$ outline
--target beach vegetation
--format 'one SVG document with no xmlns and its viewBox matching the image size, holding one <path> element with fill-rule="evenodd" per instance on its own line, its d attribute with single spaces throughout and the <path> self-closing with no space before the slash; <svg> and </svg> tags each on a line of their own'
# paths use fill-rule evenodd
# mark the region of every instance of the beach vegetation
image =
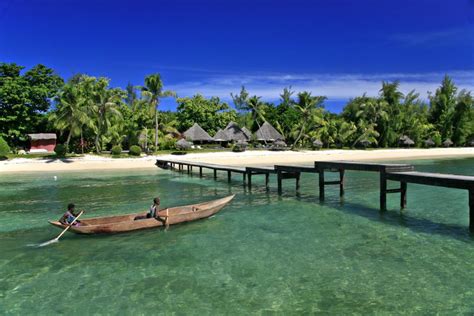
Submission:
<svg viewBox="0 0 474 316">
<path fill-rule="evenodd" d="M 0 136 L 0 159 L 4 159 L 10 152 L 10 148 L 8 144 L 4 139 L 4 138 Z"/>
<path fill-rule="evenodd" d="M 134 145 L 132 145 L 129 149 L 129 155 L 134 156 L 140 156 L 141 154 L 141 150 L 140 146 Z"/>
<path fill-rule="evenodd" d="M 51 69 L 40 64 L 23 73 L 24 67 L 14 64 L 1 63 L 0 68 L 0 133 L 11 147 L 27 149 L 28 141 L 27 134 L 37 132 L 57 132 L 59 143 L 64 144 L 67 152 L 93 152 L 100 154 L 118 144 L 127 150 L 136 145 L 145 153 L 176 149 L 177 140 L 183 137 L 182 133 L 196 123 L 212 136 L 232 122 L 254 134 L 265 123 L 271 124 L 284 138 L 286 143 L 294 150 L 302 148 L 390 148 L 404 146 L 400 140 L 401 136 L 409 138 L 415 147 L 428 147 L 443 146 L 443 142 L 449 139 L 453 146 L 466 146 L 474 137 L 474 100 L 471 91 L 460 90 L 449 76 L 444 77 L 439 87 L 424 100 L 417 91 L 402 92 L 398 81 L 382 82 L 378 95 L 372 96 L 363 94 L 348 100 L 341 113 L 331 113 L 325 108 L 326 96 L 315 94 L 309 91 L 295 91 L 290 87 L 284 87 L 277 102 L 264 101 L 261 96 L 251 95 L 243 85 L 237 93 L 230 94 L 234 107 L 215 96 L 205 97 L 199 94 L 189 97 L 177 97 L 176 92 L 165 90 L 160 74 L 145 76 L 143 85 L 137 86 L 129 83 L 125 89 L 110 86 L 110 79 L 79 74 L 72 76 L 66 83 Z M 158 108 L 164 97 L 176 97 L 177 111 L 163 111 Z M 269 147 L 266 139 L 259 141 L 247 135 L 253 147 Z M 313 145 L 316 140 L 322 143 L 321 147 Z"/>
<path fill-rule="evenodd" d="M 120 145 L 116 145 L 111 148 L 111 155 L 114 156 L 120 156 L 122 152 L 122 147 Z"/>
<path fill-rule="evenodd" d="M 54 150 L 57 157 L 65 157 L 67 153 L 67 146 L 63 144 L 57 144 Z"/>
</svg>

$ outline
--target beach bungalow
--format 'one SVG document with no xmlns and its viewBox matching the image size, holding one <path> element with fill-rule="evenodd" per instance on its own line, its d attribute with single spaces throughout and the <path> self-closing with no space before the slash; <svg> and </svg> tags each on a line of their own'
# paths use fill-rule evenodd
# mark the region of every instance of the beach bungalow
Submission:
<svg viewBox="0 0 474 316">
<path fill-rule="evenodd" d="M 258 141 L 273 142 L 277 140 L 285 140 L 285 137 L 276 130 L 270 123 L 266 122 L 264 122 L 262 126 L 258 129 L 256 133 L 256 137 Z"/>
<path fill-rule="evenodd" d="M 443 142 L 443 146 L 445 147 L 449 147 L 453 145 L 454 144 L 452 140 L 449 138 L 448 138 Z"/>
<path fill-rule="evenodd" d="M 249 139 L 242 129 L 234 122 L 230 122 L 226 127 L 224 130 L 224 132 L 227 138 L 227 141 L 231 142 L 244 141 L 246 142 L 250 140 Z"/>
<path fill-rule="evenodd" d="M 248 138 L 249 139 L 251 139 L 252 135 L 252 132 L 248 129 L 245 127 L 243 127 L 242 130 L 244 133 Z"/>
<path fill-rule="evenodd" d="M 213 141 L 213 139 L 205 130 L 201 128 L 199 124 L 195 123 L 193 123 L 195 124 L 183 133 L 185 139 L 188 140 L 192 141 L 194 143 L 199 142 L 197 143 L 209 142 Z"/>
<path fill-rule="evenodd" d="M 28 134 L 29 142 L 29 146 L 28 151 L 31 153 L 38 153 L 53 152 L 56 146 L 56 143 L 57 137 L 55 133 L 41 133 L 37 134 Z"/>
<path fill-rule="evenodd" d="M 413 140 L 408 137 L 407 135 L 404 135 L 399 138 L 399 143 L 402 147 L 403 146 L 409 147 L 415 144 Z"/>
</svg>

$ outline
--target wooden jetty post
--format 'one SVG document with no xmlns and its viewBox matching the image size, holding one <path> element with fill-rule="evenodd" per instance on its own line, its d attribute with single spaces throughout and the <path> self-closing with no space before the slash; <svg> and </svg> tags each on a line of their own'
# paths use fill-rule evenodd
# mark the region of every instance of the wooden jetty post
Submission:
<svg viewBox="0 0 474 316">
<path fill-rule="evenodd" d="M 265 186 L 268 190 L 269 186 L 269 175 L 272 174 L 276 174 L 277 172 L 274 167 L 246 167 L 247 181 L 248 188 L 251 189 L 252 185 L 252 176 L 255 175 L 264 175 L 265 177 Z"/>
<path fill-rule="evenodd" d="M 469 190 L 469 228 L 472 234 L 473 232 L 474 234 L 474 185 L 472 185 Z"/>
<path fill-rule="evenodd" d="M 375 172 L 379 172 L 380 176 L 380 192 L 379 196 L 380 202 L 380 210 L 385 211 L 386 209 L 386 193 L 401 193 L 401 204 L 404 208 L 406 204 L 406 185 L 401 187 L 400 189 L 387 189 L 387 178 L 386 174 L 389 172 L 395 172 L 397 171 L 401 172 L 414 170 L 414 166 L 407 164 L 390 164 L 365 162 L 345 161 L 316 161 L 314 167 L 318 169 L 319 177 L 319 183 L 320 201 L 324 200 L 325 194 L 325 185 L 339 185 L 339 193 L 341 197 L 344 195 L 344 179 L 346 170 L 364 171 Z M 325 181 L 324 176 L 324 170 L 332 171 L 336 170 L 339 171 L 339 181 Z"/>
<path fill-rule="evenodd" d="M 468 191 L 469 207 L 469 230 L 474 233 L 474 176 L 468 176 L 422 172 L 410 171 L 412 172 L 391 172 L 386 174 L 386 179 L 388 180 L 401 182 L 401 204 L 406 205 L 406 189 L 407 183 L 412 183 L 425 185 L 436 186 L 460 189 L 464 189 Z"/>
<path fill-rule="evenodd" d="M 278 194 L 282 195 L 282 180 L 287 179 L 295 179 L 296 185 L 296 191 L 298 192 L 300 188 L 300 181 L 301 173 L 316 173 L 319 171 L 315 167 L 311 166 L 281 165 L 276 165 L 275 168 L 277 174 L 278 190 Z"/>
</svg>

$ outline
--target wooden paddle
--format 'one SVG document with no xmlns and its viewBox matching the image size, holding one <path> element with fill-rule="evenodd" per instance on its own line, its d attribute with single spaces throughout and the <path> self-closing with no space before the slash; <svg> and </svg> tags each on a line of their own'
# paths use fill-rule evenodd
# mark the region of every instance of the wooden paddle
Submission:
<svg viewBox="0 0 474 316">
<path fill-rule="evenodd" d="M 43 243 L 38 246 L 41 247 L 60 241 L 59 240 L 59 239 L 77 220 L 84 212 L 85 211 L 81 211 L 78 215 L 57 237 L 53 239 Z"/>
</svg>

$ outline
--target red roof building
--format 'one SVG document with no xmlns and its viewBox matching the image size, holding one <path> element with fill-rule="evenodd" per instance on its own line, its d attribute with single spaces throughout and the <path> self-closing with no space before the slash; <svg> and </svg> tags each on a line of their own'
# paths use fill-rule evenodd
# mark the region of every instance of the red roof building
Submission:
<svg viewBox="0 0 474 316">
<path fill-rule="evenodd" d="M 30 139 L 29 153 L 49 152 L 53 152 L 55 148 L 56 144 L 56 141 L 57 137 L 55 133 L 41 133 L 37 134 L 28 134 L 29 139 Z"/>
</svg>

